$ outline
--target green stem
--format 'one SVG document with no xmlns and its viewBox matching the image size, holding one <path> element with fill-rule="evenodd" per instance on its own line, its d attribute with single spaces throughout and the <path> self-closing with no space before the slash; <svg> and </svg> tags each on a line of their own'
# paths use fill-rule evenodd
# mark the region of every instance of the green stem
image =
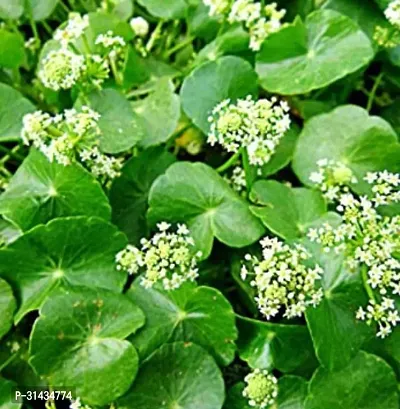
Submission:
<svg viewBox="0 0 400 409">
<path fill-rule="evenodd" d="M 119 74 L 118 69 L 116 65 L 116 62 L 114 58 L 109 58 L 111 69 L 112 72 L 115 79 L 116 84 L 118 85 L 122 85 L 123 81 L 120 75 Z"/>
<path fill-rule="evenodd" d="M 6 169 L 3 164 L 0 167 L 0 171 L 8 178 L 12 176 L 11 172 Z"/>
<path fill-rule="evenodd" d="M 224 172 L 236 163 L 242 153 L 242 148 L 241 148 L 224 163 L 215 170 L 219 173 L 220 173 Z"/>
<path fill-rule="evenodd" d="M 194 38 L 194 37 L 191 36 L 189 37 L 183 41 L 177 44 L 165 53 L 165 57 L 167 58 L 171 56 L 173 54 L 185 47 L 193 42 Z"/>
<path fill-rule="evenodd" d="M 159 36 L 161 32 L 162 26 L 164 22 L 165 21 L 161 20 L 157 23 L 157 25 L 155 29 L 151 35 L 149 40 L 145 48 L 148 54 L 150 52 Z"/>
<path fill-rule="evenodd" d="M 364 264 L 361 268 L 361 274 L 363 282 L 364 287 L 368 295 L 369 299 L 374 300 L 372 301 L 376 302 L 375 294 L 374 294 L 373 290 L 369 284 L 368 283 L 368 278 L 367 271 L 368 267 L 365 265 Z"/>
<path fill-rule="evenodd" d="M 18 352 L 16 352 L 10 356 L 7 360 L 0 365 L 0 372 L 5 368 L 18 356 Z"/>
<path fill-rule="evenodd" d="M 44 21 L 41 21 L 41 23 L 48 34 L 51 36 L 53 35 L 53 32 L 51 28 L 46 21 L 42 20 Z"/>
<path fill-rule="evenodd" d="M 243 149 L 242 152 L 242 165 L 245 172 L 245 176 L 246 182 L 247 191 L 250 192 L 254 179 L 254 172 L 251 167 L 249 160 L 247 149 Z"/>
<path fill-rule="evenodd" d="M 6 163 L 9 159 L 13 157 L 14 158 L 21 161 L 25 158 L 17 153 L 20 147 L 20 145 L 17 145 L 11 149 L 9 149 L 1 145 L 0 146 L 0 151 L 1 151 L 7 154 L 2 158 L 0 160 L 0 164 L 2 164 Z"/>
<path fill-rule="evenodd" d="M 384 74 L 382 71 L 376 78 L 373 86 L 369 95 L 369 96 L 366 109 L 369 113 L 371 109 L 373 105 L 373 104 L 376 94 L 377 91 L 384 75 Z"/>
</svg>

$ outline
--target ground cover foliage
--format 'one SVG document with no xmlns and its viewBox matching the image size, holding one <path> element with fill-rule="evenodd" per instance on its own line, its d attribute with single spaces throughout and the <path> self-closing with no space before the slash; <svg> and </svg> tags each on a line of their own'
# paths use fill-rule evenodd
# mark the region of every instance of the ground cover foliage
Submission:
<svg viewBox="0 0 400 409">
<path fill-rule="evenodd" d="M 199 409 L 398 409 L 400 369 L 400 216 L 399 212 L 400 128 L 400 0 L 377 0 L 179 0 L 0 0 L 0 409 L 38 408 Z M 43 391 L 36 399 L 10 400 L 15 390 Z M 55 400 L 57 390 L 71 390 L 70 400 Z"/>
</svg>

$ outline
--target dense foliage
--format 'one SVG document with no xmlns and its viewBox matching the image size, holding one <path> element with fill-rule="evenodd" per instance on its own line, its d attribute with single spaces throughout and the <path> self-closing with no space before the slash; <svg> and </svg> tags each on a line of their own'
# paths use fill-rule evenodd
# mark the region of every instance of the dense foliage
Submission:
<svg viewBox="0 0 400 409">
<path fill-rule="evenodd" d="M 400 216 L 399 212 L 400 158 L 400 0 L 377 0 L 179 0 L 0 0 L 0 409 L 41 408 L 44 400 L 11 399 L 16 390 L 71 390 L 71 399 L 63 403 L 49 396 L 45 408 L 192 409 L 398 409 L 400 369 Z"/>
</svg>

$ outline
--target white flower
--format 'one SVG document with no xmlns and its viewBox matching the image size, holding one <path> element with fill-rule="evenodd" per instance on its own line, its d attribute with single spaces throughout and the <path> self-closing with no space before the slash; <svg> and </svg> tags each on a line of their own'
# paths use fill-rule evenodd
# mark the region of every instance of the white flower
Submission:
<svg viewBox="0 0 400 409">
<path fill-rule="evenodd" d="M 45 87 L 49 88 L 55 91 L 62 89 L 69 89 L 74 86 L 81 76 L 84 68 L 84 57 L 73 52 L 67 49 L 51 50 L 43 61 L 41 69 L 39 70 L 38 77 Z"/>
<path fill-rule="evenodd" d="M 393 25 L 399 28 L 400 28 L 400 0 L 394 0 L 389 3 L 389 4 L 384 13 L 389 22 Z"/>
<path fill-rule="evenodd" d="M 248 399 L 249 405 L 253 407 L 262 408 L 272 407 L 275 403 L 278 395 L 278 382 L 276 378 L 266 370 L 255 369 L 255 370 L 246 376 L 245 379 L 246 386 L 241 394 Z"/>
<path fill-rule="evenodd" d="M 88 149 L 83 149 L 80 153 L 80 158 L 85 164 L 93 175 L 107 180 L 113 179 L 120 176 L 122 167 L 122 159 L 106 155 L 101 152 L 97 146 L 94 146 Z"/>
<path fill-rule="evenodd" d="M 254 277 L 250 283 L 257 291 L 256 300 L 261 313 L 268 319 L 278 314 L 281 309 L 285 309 L 284 316 L 288 318 L 300 317 L 305 311 L 308 306 L 317 306 L 321 300 L 323 295 L 322 290 L 316 286 L 321 277 L 323 271 L 318 265 L 310 267 L 304 264 L 310 257 L 305 248 L 298 244 L 293 247 L 285 244 L 274 238 L 265 237 L 261 242 L 263 259 L 248 254 L 244 259 L 248 262 L 242 268 L 242 279 L 249 275 Z"/>
<path fill-rule="evenodd" d="M 157 282 L 161 283 L 166 290 L 172 290 L 178 288 L 186 281 L 194 281 L 198 276 L 197 261 L 201 254 L 200 252 L 194 253 L 194 243 L 185 224 L 179 224 L 176 232 L 170 232 L 171 224 L 164 222 L 157 224 L 159 231 L 150 240 L 144 239 L 141 240 L 141 250 L 133 246 L 129 246 L 116 256 L 117 268 L 127 271 L 131 274 L 136 274 L 142 267 L 145 272 L 140 283 L 146 288 L 150 288 Z"/>
<path fill-rule="evenodd" d="M 228 11 L 230 6 L 230 0 L 203 0 L 204 5 L 210 8 L 209 13 L 210 16 L 214 16 L 214 15 L 218 16 L 222 15 Z"/>
<path fill-rule="evenodd" d="M 229 13 L 228 20 L 231 24 L 237 22 L 244 22 L 248 27 L 256 20 L 260 19 L 261 15 L 261 3 L 256 3 L 252 0 L 236 0 L 232 5 Z"/>
<path fill-rule="evenodd" d="M 237 152 L 240 148 L 245 147 L 249 155 L 249 160 L 251 165 L 261 166 L 268 162 L 275 151 L 280 141 L 290 125 L 290 119 L 288 113 L 288 107 L 286 103 L 278 103 L 276 98 L 253 101 L 251 95 L 244 99 L 239 99 L 234 105 L 229 99 L 221 102 L 214 108 L 208 120 L 211 124 L 208 138 L 208 142 L 212 145 L 218 143 L 224 147 L 228 152 Z"/>
<path fill-rule="evenodd" d="M 71 401 L 71 403 L 69 407 L 71 409 L 81 409 L 81 402 L 79 397 L 77 398 L 76 399 Z"/>
<path fill-rule="evenodd" d="M 139 16 L 140 17 L 135 17 L 130 20 L 130 26 L 137 36 L 144 37 L 148 34 L 149 30 L 149 24 L 144 18 Z"/>
<path fill-rule="evenodd" d="M 83 35 L 85 29 L 89 26 L 89 19 L 87 14 L 81 17 L 79 13 L 74 12 L 69 14 L 69 18 L 65 27 L 66 28 L 56 30 L 54 37 L 55 40 L 59 41 L 64 48 L 70 43 Z"/>
<path fill-rule="evenodd" d="M 103 47 L 112 49 L 116 47 L 123 47 L 126 45 L 125 41 L 122 37 L 118 36 L 114 36 L 113 32 L 110 30 L 105 34 L 101 34 L 96 37 L 95 44 L 105 46 Z"/>
</svg>

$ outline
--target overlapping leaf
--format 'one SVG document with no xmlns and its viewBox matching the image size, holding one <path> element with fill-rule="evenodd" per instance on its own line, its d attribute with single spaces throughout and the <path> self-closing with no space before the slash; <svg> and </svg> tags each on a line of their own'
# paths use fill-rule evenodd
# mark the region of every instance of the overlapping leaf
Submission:
<svg viewBox="0 0 400 409">
<path fill-rule="evenodd" d="M 60 286 L 81 285 L 104 288 L 116 291 L 120 291 L 126 280 L 126 274 L 116 270 L 114 262 L 116 253 L 126 245 L 126 237 L 112 225 L 98 218 L 73 217 L 53 220 L 46 225 L 39 225 L 20 237 L 6 248 L 0 250 L 0 275 L 6 278 L 14 288 L 20 301 L 20 306 L 14 320 L 18 323 L 25 314 L 40 307 L 51 292 Z"/>
<path fill-rule="evenodd" d="M 122 295 L 103 290 L 93 290 L 86 287 L 53 295 L 40 309 L 40 316 L 34 326 L 30 341 L 31 364 L 40 375 L 47 378 L 51 386 L 66 387 L 76 386 L 76 395 L 88 403 L 95 405 L 104 405 L 114 400 L 127 391 L 136 375 L 138 364 L 137 354 L 133 346 L 125 339 L 144 324 L 144 316 L 140 309 L 127 298 Z"/>
<path fill-rule="evenodd" d="M 16 309 L 16 301 L 13 294 L 12 290 L 8 283 L 4 280 L 0 278 L 0 314 L 1 318 L 0 325 L 0 339 L 8 332 L 12 325 L 13 321 L 13 316 Z"/>
<path fill-rule="evenodd" d="M 196 287 L 189 284 L 177 290 L 168 292 L 160 289 L 146 289 L 140 286 L 140 278 L 127 294 L 144 312 L 146 316 L 146 326 L 131 339 L 137 349 L 141 358 L 145 358 L 163 344 L 174 341 L 194 342 L 207 350 L 223 365 L 227 365 L 234 359 L 235 349 L 234 343 L 237 337 L 234 312 L 230 304 L 217 289 L 209 287 Z"/>
<path fill-rule="evenodd" d="M 236 194 L 222 178 L 210 167 L 201 163 L 195 163 L 179 162 L 169 167 L 165 174 L 159 177 L 154 183 L 150 192 L 148 218 L 150 225 L 163 220 L 175 222 L 186 222 L 188 225 L 197 247 L 203 253 L 203 257 L 207 257 L 210 253 L 214 238 L 232 247 L 243 247 L 254 243 L 263 233 L 264 229 L 256 217 L 252 215 L 246 202 Z"/>
</svg>

